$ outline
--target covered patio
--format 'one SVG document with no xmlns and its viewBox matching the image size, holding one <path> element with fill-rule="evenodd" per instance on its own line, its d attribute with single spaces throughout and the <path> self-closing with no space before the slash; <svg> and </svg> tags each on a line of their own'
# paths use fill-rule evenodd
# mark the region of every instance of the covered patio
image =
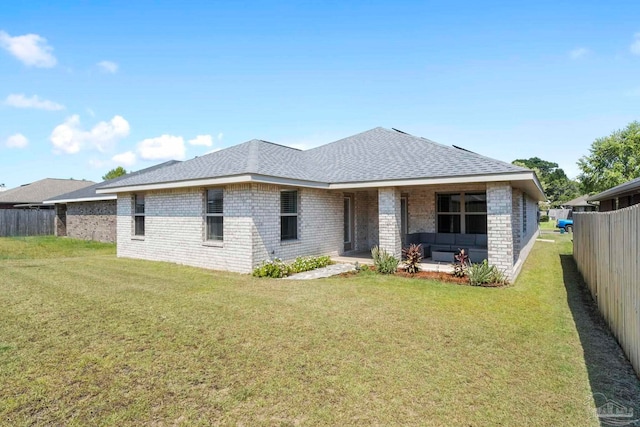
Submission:
<svg viewBox="0 0 640 427">
<path fill-rule="evenodd" d="M 427 271 L 452 271 L 454 249 L 469 247 L 457 241 L 467 238 L 472 240 L 477 256 L 473 262 L 480 262 L 484 259 L 501 269 L 513 280 L 520 267 L 521 254 L 526 256 L 532 236 L 537 228 L 537 201 L 527 195 L 527 183 L 514 181 L 482 182 L 464 182 L 440 183 L 432 185 L 400 185 L 393 187 L 361 188 L 344 188 L 344 246 L 336 261 L 366 264 L 372 264 L 370 251 L 373 246 L 377 246 L 400 259 L 403 248 L 414 242 L 416 234 L 457 237 L 447 249 L 437 249 L 437 242 L 430 248 L 427 243 L 423 244 L 425 251 L 423 269 Z"/>
<path fill-rule="evenodd" d="M 331 257 L 337 263 L 341 263 L 365 265 L 374 265 L 370 251 L 353 251 L 346 254 Z M 452 273 L 453 271 L 453 267 L 451 263 L 441 262 L 436 262 L 429 259 L 423 259 L 420 265 L 422 271 L 430 271 Z M 399 269 L 403 267 L 402 262 L 399 267 Z"/>
</svg>

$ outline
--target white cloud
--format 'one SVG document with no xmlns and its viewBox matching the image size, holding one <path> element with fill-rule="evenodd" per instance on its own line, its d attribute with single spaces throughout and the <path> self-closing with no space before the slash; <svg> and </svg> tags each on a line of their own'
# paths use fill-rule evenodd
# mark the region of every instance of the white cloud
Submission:
<svg viewBox="0 0 640 427">
<path fill-rule="evenodd" d="M 126 166 L 133 166 L 136 162 L 137 158 L 135 153 L 132 151 L 126 151 L 128 152 L 121 153 L 116 155 L 112 157 L 112 161 L 113 161 L 119 165 Z"/>
<path fill-rule="evenodd" d="M 141 158 L 145 160 L 169 160 L 173 159 L 180 160 L 185 158 L 185 146 L 183 137 L 179 136 L 167 135 L 166 134 L 159 137 L 146 139 L 145 139 L 138 144 L 137 151 Z"/>
<path fill-rule="evenodd" d="M 107 163 L 107 162 L 101 160 L 95 159 L 90 159 L 88 163 L 89 163 L 89 165 L 95 168 L 100 168 L 104 167 Z"/>
<path fill-rule="evenodd" d="M 9 148 L 25 148 L 28 144 L 29 142 L 27 138 L 23 134 L 17 133 L 7 138 L 5 145 Z"/>
<path fill-rule="evenodd" d="M 640 33 L 635 33 L 634 36 L 634 41 L 630 46 L 630 50 L 632 54 L 636 55 L 640 55 Z"/>
<path fill-rule="evenodd" d="M 47 40 L 39 35 L 35 34 L 28 34 L 20 36 L 11 37 L 8 33 L 0 30 L 0 46 L 6 50 L 26 65 L 42 68 L 51 68 L 55 66 L 57 62 L 56 58 L 52 54 L 53 48 L 47 44 Z"/>
<path fill-rule="evenodd" d="M 574 60 L 582 58 L 586 56 L 590 53 L 589 49 L 583 47 L 579 47 L 579 48 L 574 49 L 571 51 L 569 53 L 570 58 Z"/>
<path fill-rule="evenodd" d="M 62 110 L 66 107 L 58 103 L 49 100 L 41 99 L 36 95 L 27 98 L 24 94 L 11 94 L 6 97 L 5 103 L 6 105 L 18 108 L 29 108 L 45 110 L 52 111 L 57 111 Z"/>
<path fill-rule="evenodd" d="M 113 74 L 117 72 L 119 67 L 117 63 L 110 61 L 105 61 L 107 60 L 99 62 L 97 64 L 103 72 L 105 72 Z"/>
<path fill-rule="evenodd" d="M 199 135 L 195 137 L 195 138 L 188 141 L 191 145 L 207 146 L 209 147 L 213 145 L 213 139 L 211 135 Z"/>
<path fill-rule="evenodd" d="M 221 131 L 217 136 L 218 141 L 221 141 L 223 138 L 223 134 Z"/>
<path fill-rule="evenodd" d="M 73 115 L 66 120 L 63 124 L 57 126 L 52 132 L 50 139 L 55 149 L 59 151 L 71 154 L 76 153 L 85 148 L 93 148 L 103 152 L 112 148 L 118 140 L 128 136 L 130 129 L 129 124 L 122 116 L 115 116 L 108 122 L 103 121 L 98 123 L 90 130 L 86 131 L 81 128 L 79 115 Z"/>
</svg>

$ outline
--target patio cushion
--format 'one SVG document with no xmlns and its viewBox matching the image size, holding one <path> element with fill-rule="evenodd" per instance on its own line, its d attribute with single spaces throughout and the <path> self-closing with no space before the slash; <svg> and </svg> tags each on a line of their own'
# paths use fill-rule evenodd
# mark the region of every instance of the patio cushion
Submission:
<svg viewBox="0 0 640 427">
<path fill-rule="evenodd" d="M 467 248 L 471 246 L 475 246 L 476 242 L 476 235 L 472 234 L 456 234 L 455 237 L 455 244 L 462 247 L 463 246 Z"/>
<path fill-rule="evenodd" d="M 425 243 L 431 243 L 429 244 L 436 243 L 436 233 L 420 233 L 421 235 L 421 241 Z"/>
<path fill-rule="evenodd" d="M 455 248 L 450 245 L 433 244 L 432 246 L 431 244 L 431 252 L 441 251 L 446 252 L 457 251 L 457 248 Z"/>
<path fill-rule="evenodd" d="M 423 233 L 411 233 L 406 235 L 406 239 L 405 240 L 407 245 L 416 244 L 422 243 L 421 242 L 420 235 Z"/>
<path fill-rule="evenodd" d="M 485 234 L 479 234 L 477 235 L 476 236 L 476 246 L 483 248 L 487 248 L 488 247 L 487 240 L 487 235 Z"/>
<path fill-rule="evenodd" d="M 455 234 L 445 233 L 439 233 L 437 234 L 436 235 L 436 244 L 441 245 L 455 245 Z"/>
</svg>

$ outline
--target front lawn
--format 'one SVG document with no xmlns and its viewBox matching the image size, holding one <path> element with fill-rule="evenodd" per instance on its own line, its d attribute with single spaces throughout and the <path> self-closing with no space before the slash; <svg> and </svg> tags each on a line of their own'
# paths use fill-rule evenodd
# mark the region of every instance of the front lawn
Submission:
<svg viewBox="0 0 640 427">
<path fill-rule="evenodd" d="M 584 352 L 568 302 L 559 254 L 570 252 L 570 240 L 557 235 L 558 243 L 538 243 L 517 284 L 499 289 L 464 286 L 373 274 L 308 281 L 261 279 L 169 264 L 115 258 L 112 245 L 95 245 L 64 239 L 51 242 L 46 239 L 0 239 L 0 420 L 10 425 L 191 425 L 195 424 L 288 425 L 571 425 L 578 426 L 597 425 Z"/>
</svg>

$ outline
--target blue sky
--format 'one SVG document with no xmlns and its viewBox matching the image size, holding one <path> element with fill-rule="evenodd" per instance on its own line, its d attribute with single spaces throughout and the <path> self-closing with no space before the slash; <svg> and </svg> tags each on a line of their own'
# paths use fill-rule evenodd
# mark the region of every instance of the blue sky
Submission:
<svg viewBox="0 0 640 427">
<path fill-rule="evenodd" d="M 251 1 L 217 2 L 106 2 L 8 1 L 0 8 L 0 181 L 9 188 L 47 177 L 97 180 L 117 164 L 134 171 L 171 158 L 186 159 L 257 138 L 306 149 L 378 126 L 395 128 L 506 161 L 536 156 L 559 163 L 571 177 L 578 175 L 576 160 L 587 153 L 593 140 L 640 118 L 640 2 L 561 2 L 438 2 L 384 1 L 265 2 Z"/>
</svg>

